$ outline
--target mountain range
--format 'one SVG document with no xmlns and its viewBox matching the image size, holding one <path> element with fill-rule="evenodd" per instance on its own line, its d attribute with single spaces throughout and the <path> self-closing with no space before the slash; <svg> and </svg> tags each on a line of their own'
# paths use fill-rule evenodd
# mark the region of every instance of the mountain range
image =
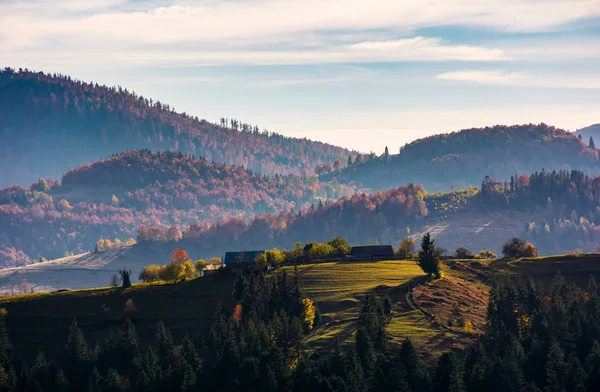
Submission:
<svg viewBox="0 0 600 392">
<path fill-rule="evenodd" d="M 441 134 L 417 140 L 402 147 L 398 155 L 386 154 L 376 158 L 358 156 L 353 164 L 339 170 L 333 170 L 321 177 L 326 180 L 336 179 L 341 182 L 354 183 L 372 190 L 384 190 L 408 183 L 420 183 L 430 192 L 464 189 L 470 186 L 480 186 L 485 177 L 503 180 L 515 175 L 529 174 L 543 169 L 547 171 L 560 170 L 580 170 L 591 175 L 600 174 L 600 165 L 597 149 L 589 147 L 573 133 L 543 124 L 529 124 L 516 126 L 499 126 L 469 129 L 447 134 Z"/>
<path fill-rule="evenodd" d="M 0 172 L 0 185 L 19 183 L 0 190 L 0 267 L 13 267 L 94 250 L 98 243 L 120 248 L 119 255 L 140 253 L 147 264 L 164 262 L 151 258 L 177 245 L 195 250 L 197 257 L 221 256 L 226 250 L 293 246 L 296 242 L 324 241 L 341 234 L 353 243 L 396 243 L 405 236 L 416 238 L 430 230 L 449 251 L 463 244 L 475 251 L 486 247 L 498 252 L 503 241 L 516 234 L 536 243 L 542 252 L 562 252 L 579 249 L 592 250 L 599 246 L 600 202 L 600 164 L 597 150 L 587 140 L 598 127 L 594 126 L 572 133 L 544 124 L 476 128 L 419 139 L 401 148 L 398 154 L 361 154 L 331 145 L 264 132 L 235 120 L 222 119 L 219 125 L 203 121 L 123 89 L 76 81 L 67 76 L 6 69 L 0 73 L 0 164 L 11 169 Z M 107 265 L 101 254 L 94 254 L 92 265 Z M 77 258 L 77 269 L 89 259 Z M 145 253 L 149 244 L 160 251 Z M 125 248 L 139 238 L 143 243 Z"/>
<path fill-rule="evenodd" d="M 291 138 L 265 131 L 235 119 L 221 119 L 220 125 L 183 113 L 178 113 L 167 104 L 140 96 L 121 87 L 110 87 L 75 80 L 67 76 L 7 68 L 0 73 L 0 167 L 11 169 L 0 171 L 0 187 L 15 184 L 27 186 L 41 177 L 55 178 L 72 168 L 127 150 L 143 148 L 154 150 L 174 150 L 204 158 L 209 161 L 244 167 L 255 172 L 266 174 L 300 174 L 304 169 L 310 172 L 320 164 L 333 164 L 337 160 L 346 161 L 351 152 L 343 148 L 304 139 Z"/>
</svg>

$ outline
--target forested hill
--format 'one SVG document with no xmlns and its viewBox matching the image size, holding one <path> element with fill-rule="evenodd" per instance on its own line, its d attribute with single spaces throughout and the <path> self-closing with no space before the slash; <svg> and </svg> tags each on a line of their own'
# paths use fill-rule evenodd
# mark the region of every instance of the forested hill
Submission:
<svg viewBox="0 0 600 392">
<path fill-rule="evenodd" d="M 65 76 L 5 69 L 0 74 L 0 166 L 12 169 L 0 171 L 0 187 L 12 184 L 29 185 L 40 177 L 49 178 L 61 176 L 68 169 L 126 150 L 144 148 L 155 150 L 176 150 L 204 157 L 208 160 L 245 167 L 253 171 L 268 174 L 300 173 L 304 169 L 310 172 L 319 164 L 332 164 L 337 160 L 347 161 L 350 152 L 342 148 L 305 139 L 288 138 L 278 134 L 259 131 L 258 127 L 232 120 L 223 119 L 219 125 L 182 113 L 177 113 L 169 105 L 147 99 L 120 87 L 109 87 L 78 81 Z"/>
<path fill-rule="evenodd" d="M 543 124 L 536 125 L 531 124 L 518 126 L 498 126 L 465 130 L 448 134 L 441 134 L 418 140 L 403 147 L 397 155 L 384 155 L 380 157 L 357 157 L 357 161 L 348 167 L 322 175 L 324 179 L 336 178 L 344 182 L 354 181 L 374 190 L 385 190 L 407 183 L 420 183 L 429 191 L 447 191 L 454 187 L 461 190 L 471 185 L 479 186 L 486 176 L 503 180 L 513 175 L 532 173 L 543 169 L 547 171 L 577 169 L 594 176 L 600 174 L 600 165 L 596 149 L 587 147 L 587 140 L 580 141 L 575 134 Z"/>
<path fill-rule="evenodd" d="M 257 214 L 274 213 L 307 207 L 321 199 L 335 199 L 353 194 L 355 190 L 346 185 L 334 183 L 328 184 L 317 182 L 315 177 L 309 177 L 254 174 L 243 168 L 210 163 L 204 159 L 195 159 L 180 152 L 151 152 L 147 150 L 135 150 L 122 153 L 100 161 L 69 170 L 60 181 L 40 180 L 28 188 L 13 186 L 0 190 L 0 267 L 24 264 L 40 257 L 53 258 L 60 257 L 67 252 L 77 253 L 92 249 L 99 238 L 119 239 L 124 242 L 131 237 L 135 238 L 139 225 L 157 225 L 164 228 L 185 226 L 228 219 L 251 219 Z"/>
<path fill-rule="evenodd" d="M 359 194 L 295 213 L 291 212 L 259 216 L 249 223 L 233 220 L 219 222 L 213 225 L 194 225 L 183 231 L 183 245 L 203 249 L 209 254 L 216 250 L 290 248 L 297 242 L 324 242 L 336 236 L 343 236 L 352 244 L 396 244 L 404 237 L 426 231 L 434 232 L 439 244 L 451 253 L 458 246 L 466 246 L 475 252 L 486 247 L 498 252 L 502 243 L 512 236 L 522 237 L 533 242 L 544 255 L 579 250 L 593 251 L 600 248 L 600 176 L 591 178 L 579 171 L 548 172 L 544 171 L 499 182 L 492 179 L 483 183 L 482 188 L 428 195 L 420 185 L 408 185 L 385 192 L 377 192 L 371 195 Z M 150 242 L 163 242 L 167 233 L 142 227 L 141 237 Z"/>
</svg>

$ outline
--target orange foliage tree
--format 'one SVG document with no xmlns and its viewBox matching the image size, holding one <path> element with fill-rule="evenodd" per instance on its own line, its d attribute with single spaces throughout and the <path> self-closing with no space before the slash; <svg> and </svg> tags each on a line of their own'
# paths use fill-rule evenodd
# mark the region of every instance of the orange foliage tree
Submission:
<svg viewBox="0 0 600 392">
<path fill-rule="evenodd" d="M 182 265 L 188 262 L 191 262 L 191 259 L 185 250 L 180 248 L 176 248 L 172 253 L 170 257 L 170 263 L 173 264 Z"/>
</svg>

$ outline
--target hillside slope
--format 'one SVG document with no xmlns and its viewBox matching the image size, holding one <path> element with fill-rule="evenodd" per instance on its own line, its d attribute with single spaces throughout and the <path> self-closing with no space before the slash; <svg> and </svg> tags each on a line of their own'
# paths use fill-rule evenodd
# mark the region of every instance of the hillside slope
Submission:
<svg viewBox="0 0 600 392">
<path fill-rule="evenodd" d="M 463 347 L 476 338 L 484 330 L 489 289 L 495 276 L 528 277 L 541 280 L 546 291 L 558 271 L 569 281 L 586 288 L 590 274 L 600 278 L 600 254 L 577 254 L 518 260 L 509 262 L 500 260 L 487 263 L 468 261 L 452 261 L 442 263 L 444 278 L 427 282 L 423 280 L 424 274 L 414 261 L 349 262 L 313 264 L 298 266 L 301 292 L 315 301 L 321 314 L 321 321 L 315 332 L 307 335 L 305 341 L 307 349 L 329 351 L 335 346 L 336 336 L 342 344 L 351 344 L 362 300 L 367 293 L 389 294 L 392 301 L 392 318 L 387 328 L 390 340 L 390 349 L 395 350 L 406 337 L 410 337 L 426 356 L 436 356 L 450 348 Z M 218 302 L 230 311 L 236 305 L 232 295 L 234 274 L 217 274 L 177 284 L 139 284 L 125 290 L 107 287 L 87 290 L 52 293 L 38 293 L 0 298 L 0 307 L 8 310 L 7 327 L 19 357 L 32 360 L 40 349 L 53 354 L 62 352 L 68 328 L 75 315 L 89 342 L 94 342 L 105 338 L 108 327 L 119 327 L 126 316 L 136 324 L 142 346 L 154 340 L 156 323 L 159 318 L 172 330 L 175 340 L 180 341 L 185 334 L 192 336 L 205 333 L 213 319 Z M 127 312 L 124 303 L 131 298 L 136 310 Z M 468 331 L 460 324 L 469 321 L 473 331 Z M 48 340 L 48 336 L 64 337 Z"/>
<path fill-rule="evenodd" d="M 181 227 L 231 219 L 242 226 L 256 215 L 281 212 L 307 207 L 317 199 L 339 198 L 354 193 L 350 187 L 334 183 L 326 184 L 292 175 L 269 177 L 252 173 L 242 168 L 210 163 L 204 159 L 195 159 L 179 152 L 151 152 L 146 149 L 126 152 L 68 171 L 60 182 L 40 180 L 28 189 L 14 186 L 0 190 L 0 266 L 11 266 L 25 264 L 32 259 L 61 257 L 67 252 L 79 253 L 93 249 L 100 238 L 113 240 L 117 237 L 124 242 L 130 238 L 135 238 L 140 225 L 157 225 L 166 229 L 170 226 Z M 175 237 L 182 236 L 175 228 Z"/>
<path fill-rule="evenodd" d="M 345 168 L 325 174 L 321 178 L 329 180 L 335 178 L 343 182 L 355 182 L 374 190 L 386 190 L 407 183 L 420 183 L 430 192 L 447 191 L 452 188 L 463 189 L 471 185 L 478 187 L 486 176 L 500 180 L 506 179 L 511 176 L 535 172 L 543 169 L 547 171 L 579 169 L 590 175 L 600 175 L 600 165 L 597 151 L 589 148 L 572 133 L 542 124 L 536 125 L 531 124 L 519 126 L 498 126 L 465 130 L 448 134 L 440 134 L 415 141 L 403 147 L 398 155 L 358 158 L 359 162 Z"/>
<path fill-rule="evenodd" d="M 300 173 L 304 168 L 310 172 L 317 165 L 341 160 L 346 161 L 350 152 L 342 148 L 310 140 L 290 138 L 272 133 L 259 132 L 258 128 L 233 120 L 216 125 L 189 115 L 177 113 L 167 105 L 147 99 L 120 87 L 110 87 L 77 81 L 65 76 L 5 69 L 0 74 L 0 166 L 12 169 L 0 171 L 0 188 L 12 184 L 28 185 L 39 178 L 55 178 L 71 168 L 126 150 L 144 148 L 155 150 L 174 150 L 205 157 L 207 160 L 245 167 L 253 171 L 269 174 Z"/>
</svg>

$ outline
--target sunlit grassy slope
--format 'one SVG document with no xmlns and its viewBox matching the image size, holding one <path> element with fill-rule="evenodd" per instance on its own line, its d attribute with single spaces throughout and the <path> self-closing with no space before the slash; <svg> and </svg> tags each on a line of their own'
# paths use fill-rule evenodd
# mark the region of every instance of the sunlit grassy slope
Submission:
<svg viewBox="0 0 600 392">
<path fill-rule="evenodd" d="M 307 265 L 298 267 L 303 294 L 315 301 L 321 314 L 322 320 L 316 332 L 307 338 L 307 343 L 314 349 L 327 349 L 331 347 L 337 335 L 342 343 L 350 342 L 356 329 L 356 322 L 360 309 L 360 301 L 368 291 L 388 292 L 394 304 L 392 320 L 387 329 L 392 344 L 399 343 L 408 336 L 417 344 L 430 347 L 434 350 L 447 347 L 452 334 L 435 326 L 421 312 L 410 307 L 405 298 L 408 286 L 413 285 L 423 276 L 423 272 L 414 261 L 382 261 L 380 262 L 344 262 Z"/>
</svg>

